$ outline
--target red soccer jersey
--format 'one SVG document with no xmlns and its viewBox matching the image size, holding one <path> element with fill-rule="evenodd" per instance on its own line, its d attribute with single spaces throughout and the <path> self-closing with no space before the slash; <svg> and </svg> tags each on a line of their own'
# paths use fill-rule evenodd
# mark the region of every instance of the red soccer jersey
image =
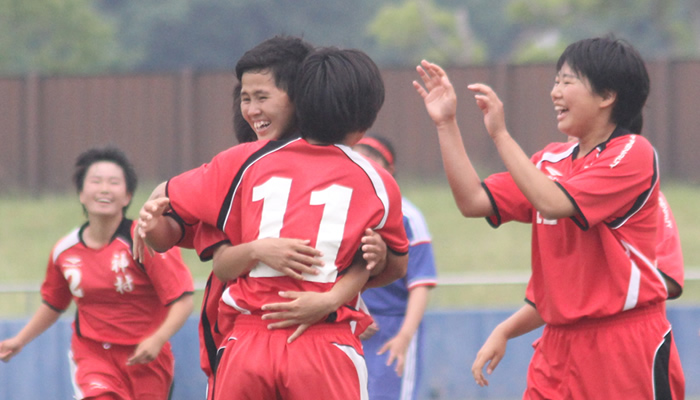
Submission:
<svg viewBox="0 0 700 400">
<path fill-rule="evenodd" d="M 573 217 L 556 220 L 543 219 L 519 190 L 508 173 L 495 174 L 486 179 L 484 183 L 491 197 L 495 214 L 487 220 L 495 227 L 510 220 L 532 223 L 532 273 L 527 290 L 527 298 L 534 303 L 543 319 L 549 324 L 568 324 L 587 317 L 596 318 L 613 315 L 629 309 L 665 300 L 667 295 L 662 276 L 656 266 L 656 239 L 658 208 L 658 171 L 655 150 L 645 138 L 617 129 L 610 139 L 580 159 L 575 159 L 579 144 L 553 143 L 532 157 L 532 161 L 569 196 L 578 212 Z"/>
<path fill-rule="evenodd" d="M 283 237 L 309 239 L 312 246 L 322 251 L 324 264 L 319 275 L 307 276 L 302 282 L 285 276 L 261 263 L 248 274 L 229 284 L 223 298 L 225 303 L 237 312 L 261 314 L 260 306 L 268 303 L 286 301 L 277 294 L 282 290 L 305 291 L 325 291 L 330 289 L 340 273 L 351 264 L 365 229 L 372 228 L 381 234 L 389 249 L 404 255 L 409 247 L 402 221 L 401 198 L 398 186 L 389 173 L 380 168 L 376 168 L 360 155 L 343 145 L 312 145 L 300 138 L 285 142 L 271 142 L 261 141 L 239 145 L 219 154 L 208 164 L 175 177 L 168 182 L 167 190 L 173 211 L 188 225 L 204 222 L 223 230 L 233 245 L 268 237 Z"/>
<path fill-rule="evenodd" d="M 659 192 L 659 202 L 658 225 L 659 229 L 658 233 L 657 252 L 658 268 L 666 277 L 678 284 L 681 289 L 684 287 L 684 264 L 679 235 L 676 223 L 674 217 L 663 193 Z M 668 298 L 676 298 L 680 296 L 680 292 L 676 296 Z"/>
<path fill-rule="evenodd" d="M 194 291 L 192 277 L 177 248 L 151 257 L 146 252 L 144 265 L 140 265 L 133 260 L 131 249 L 134 222 L 124 219 L 110 243 L 99 250 L 88 248 L 82 240 L 82 232 L 87 225 L 75 229 L 56 244 L 49 259 L 46 277 L 41 288 L 42 300 L 57 311 L 64 311 L 73 299 L 77 302 L 77 314 L 74 323 L 75 334 L 94 340 L 124 345 L 135 345 L 160 326 L 167 314 L 167 305 L 178 299 L 183 295 Z"/>
</svg>

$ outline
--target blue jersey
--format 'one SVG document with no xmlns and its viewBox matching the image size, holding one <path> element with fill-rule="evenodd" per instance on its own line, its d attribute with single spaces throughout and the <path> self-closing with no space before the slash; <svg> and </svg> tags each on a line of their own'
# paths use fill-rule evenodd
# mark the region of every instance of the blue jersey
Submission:
<svg viewBox="0 0 700 400">
<path fill-rule="evenodd" d="M 407 305 L 409 290 L 418 286 L 435 286 L 437 282 L 436 269 L 430 234 L 422 213 L 411 203 L 403 197 L 402 204 L 404 225 L 409 241 L 409 257 L 406 276 L 383 287 L 369 289 L 362 293 L 362 298 L 372 315 L 385 315 L 404 316 Z"/>
</svg>

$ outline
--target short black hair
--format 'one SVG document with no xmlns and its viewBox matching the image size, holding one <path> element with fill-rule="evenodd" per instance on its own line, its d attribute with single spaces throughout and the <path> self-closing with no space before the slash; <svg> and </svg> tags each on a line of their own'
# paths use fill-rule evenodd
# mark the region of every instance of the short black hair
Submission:
<svg viewBox="0 0 700 400">
<path fill-rule="evenodd" d="M 565 62 L 572 70 L 589 81 L 594 92 L 601 96 L 609 92 L 615 92 L 617 97 L 611 114 L 612 122 L 635 133 L 640 133 L 642 125 L 642 111 L 650 91 L 650 81 L 645 64 L 640 54 L 632 45 L 621 39 L 617 39 L 612 34 L 605 37 L 584 39 L 571 44 L 562 53 L 555 67 L 559 72 Z"/>
<path fill-rule="evenodd" d="M 138 181 L 137 175 L 135 169 L 123 151 L 116 147 L 109 145 L 102 148 L 93 148 L 85 151 L 78 156 L 75 165 L 75 170 L 73 176 L 73 181 L 79 194 L 82 191 L 84 186 L 85 177 L 89 168 L 95 163 L 104 161 L 111 162 L 119 166 L 123 170 L 127 191 L 130 195 L 134 194 L 137 187 Z M 123 208 L 125 213 L 129 205 Z"/>
<path fill-rule="evenodd" d="M 286 92 L 292 101 L 294 100 L 294 86 L 300 66 L 305 58 L 313 51 L 313 46 L 299 37 L 278 35 L 264 41 L 244 53 L 237 63 L 235 69 L 237 78 L 240 83 L 244 72 L 256 72 L 271 71 L 277 87 Z"/>
<path fill-rule="evenodd" d="M 384 102 L 385 92 L 383 80 L 377 66 L 367 54 L 357 49 L 339 49 L 334 46 L 320 49 L 309 55 L 302 66 L 297 83 L 296 113 L 302 137 L 328 144 L 341 143 L 350 132 L 366 132 L 373 124 Z"/>
<path fill-rule="evenodd" d="M 245 72 L 263 72 L 270 71 L 273 75 L 276 87 L 286 92 L 293 105 L 296 99 L 295 86 L 301 64 L 314 48 L 311 44 L 296 36 L 277 35 L 262 42 L 244 53 L 237 63 L 235 69 L 237 79 L 240 83 Z M 234 87 L 234 106 L 238 104 L 237 110 L 234 108 L 234 127 L 237 138 L 241 143 L 258 140 L 252 128 L 246 130 L 241 121 L 245 122 L 240 110 L 240 86 L 237 94 Z M 297 125 L 295 120 L 289 129 L 279 139 L 284 139 L 297 134 Z"/>
</svg>

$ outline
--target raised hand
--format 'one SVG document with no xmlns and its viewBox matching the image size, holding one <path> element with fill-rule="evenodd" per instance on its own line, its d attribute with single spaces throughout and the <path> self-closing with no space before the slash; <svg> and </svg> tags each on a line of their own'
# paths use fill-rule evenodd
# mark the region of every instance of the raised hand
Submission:
<svg viewBox="0 0 700 400">
<path fill-rule="evenodd" d="M 484 115 L 484 124 L 491 137 L 494 138 L 498 135 L 506 131 L 505 117 L 503 104 L 493 89 L 484 84 L 475 83 L 468 86 L 468 89 L 476 93 L 475 98 L 477 106 L 481 109 Z"/>
<path fill-rule="evenodd" d="M 423 86 L 417 81 L 413 81 L 413 85 L 419 94 L 423 99 L 429 115 L 435 124 L 438 126 L 444 123 L 449 123 L 454 121 L 456 117 L 457 105 L 457 97 L 453 86 L 444 70 L 436 64 L 423 60 L 416 69 L 422 80 Z"/>
</svg>

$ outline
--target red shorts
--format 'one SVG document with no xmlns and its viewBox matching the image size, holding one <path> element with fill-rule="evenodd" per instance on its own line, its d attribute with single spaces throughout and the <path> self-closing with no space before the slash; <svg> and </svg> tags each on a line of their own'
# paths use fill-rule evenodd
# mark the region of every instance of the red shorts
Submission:
<svg viewBox="0 0 700 400">
<path fill-rule="evenodd" d="M 576 323 L 564 326 L 545 326 L 542 337 L 533 344 L 535 351 L 528 370 L 526 390 L 522 399 L 684 399 L 685 382 L 678 353 L 674 342 L 670 324 L 666 318 L 664 302 L 651 306 L 627 311 L 615 316 Z"/>
<path fill-rule="evenodd" d="M 266 329 L 269 322 L 261 320 L 259 316 L 242 315 L 237 317 L 232 332 L 222 344 L 223 351 L 216 370 L 214 399 L 283 399 L 288 400 L 325 399 L 350 400 L 367 399 L 367 372 L 360 341 L 351 330 L 349 323 L 321 323 L 312 326 L 291 344 L 287 344 L 287 338 L 294 332 L 293 328 L 274 330 Z"/>
<path fill-rule="evenodd" d="M 114 393 L 123 399 L 136 400 L 162 400 L 168 398 L 173 381 L 174 367 L 174 360 L 170 343 L 166 342 L 156 360 L 149 363 L 130 366 L 126 365 L 128 359 L 133 353 L 136 347 L 97 342 L 90 339 L 78 337 L 74 334 L 72 338 L 70 359 L 71 363 L 71 376 L 77 400 L 109 393 Z"/>
</svg>

